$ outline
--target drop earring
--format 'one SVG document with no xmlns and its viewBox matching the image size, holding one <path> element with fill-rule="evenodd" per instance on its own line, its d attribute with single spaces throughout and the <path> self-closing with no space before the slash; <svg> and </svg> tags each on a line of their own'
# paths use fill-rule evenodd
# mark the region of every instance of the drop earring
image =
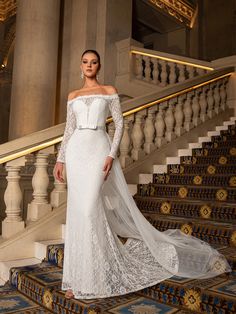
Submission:
<svg viewBox="0 0 236 314">
<path fill-rule="evenodd" d="M 96 78 L 98 81 L 99 76 L 97 73 Z"/>
<path fill-rule="evenodd" d="M 84 74 L 82 70 L 81 75 L 81 79 L 83 79 L 84 78 Z"/>
</svg>

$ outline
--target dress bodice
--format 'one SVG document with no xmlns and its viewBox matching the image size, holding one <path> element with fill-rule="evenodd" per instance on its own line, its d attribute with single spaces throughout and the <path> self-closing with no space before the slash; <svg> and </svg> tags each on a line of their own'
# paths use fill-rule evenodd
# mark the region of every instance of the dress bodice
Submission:
<svg viewBox="0 0 236 314">
<path fill-rule="evenodd" d="M 64 133 L 57 159 L 57 161 L 65 162 L 65 152 L 67 143 L 71 136 L 74 132 L 76 128 L 87 128 L 91 129 L 104 128 L 105 130 L 106 120 L 110 110 L 112 117 L 115 124 L 115 132 L 112 143 L 110 152 L 108 155 L 115 159 L 119 146 L 123 132 L 123 117 L 119 97 L 117 93 L 114 94 L 101 94 L 81 95 L 67 101 L 67 111 L 66 124 Z"/>
</svg>

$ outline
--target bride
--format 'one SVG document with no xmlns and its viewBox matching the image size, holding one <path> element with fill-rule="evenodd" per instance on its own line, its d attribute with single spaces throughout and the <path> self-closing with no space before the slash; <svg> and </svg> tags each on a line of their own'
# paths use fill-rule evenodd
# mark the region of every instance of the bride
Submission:
<svg viewBox="0 0 236 314">
<path fill-rule="evenodd" d="M 190 278 L 207 278 L 216 276 L 222 273 L 232 271 L 224 256 L 205 242 L 192 236 L 187 236 L 177 229 L 171 229 L 161 232 L 151 225 L 139 210 L 129 190 L 117 155 L 124 128 L 123 117 L 118 92 L 113 86 L 99 84 L 97 76 L 101 67 L 99 53 L 94 50 L 85 50 L 81 57 L 81 76 L 84 80 L 83 87 L 70 93 L 68 97 L 66 124 L 64 134 L 54 170 L 54 177 L 61 182 L 67 181 L 67 204 L 62 284 L 61 289 L 66 291 L 65 298 L 88 299 L 110 297 L 130 293 L 156 284 L 175 275 Z M 115 125 L 115 131 L 112 141 L 106 131 L 106 121 L 110 111 Z M 121 242 L 118 236 L 128 238 L 125 243 Z M 63 176 L 65 170 L 66 178 Z"/>
</svg>

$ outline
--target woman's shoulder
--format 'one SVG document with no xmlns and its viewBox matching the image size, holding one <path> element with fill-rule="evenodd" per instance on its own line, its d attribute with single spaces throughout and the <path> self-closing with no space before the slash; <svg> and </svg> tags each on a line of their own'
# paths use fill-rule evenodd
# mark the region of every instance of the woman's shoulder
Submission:
<svg viewBox="0 0 236 314">
<path fill-rule="evenodd" d="M 99 85 L 100 88 L 98 93 L 104 94 L 108 94 L 110 95 L 118 93 L 117 89 L 114 86 L 110 85 Z M 82 95 L 89 94 L 89 90 L 87 89 L 82 88 L 80 89 L 74 90 L 69 93 L 68 96 L 68 100 L 71 100 L 77 97 L 78 96 Z"/>
<path fill-rule="evenodd" d="M 116 88 L 114 86 L 110 85 L 104 85 L 104 89 L 106 90 L 107 94 L 116 94 L 117 93 L 118 95 L 118 92 Z"/>
</svg>

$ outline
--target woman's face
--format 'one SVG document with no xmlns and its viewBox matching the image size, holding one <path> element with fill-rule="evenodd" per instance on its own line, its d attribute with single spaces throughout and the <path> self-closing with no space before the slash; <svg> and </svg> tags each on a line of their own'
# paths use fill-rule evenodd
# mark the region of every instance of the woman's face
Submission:
<svg viewBox="0 0 236 314">
<path fill-rule="evenodd" d="M 87 54 L 86 52 L 82 58 L 81 65 L 81 69 L 85 76 L 90 77 L 95 77 L 99 69 L 99 64 L 97 56 L 93 53 L 88 52 Z"/>
</svg>

